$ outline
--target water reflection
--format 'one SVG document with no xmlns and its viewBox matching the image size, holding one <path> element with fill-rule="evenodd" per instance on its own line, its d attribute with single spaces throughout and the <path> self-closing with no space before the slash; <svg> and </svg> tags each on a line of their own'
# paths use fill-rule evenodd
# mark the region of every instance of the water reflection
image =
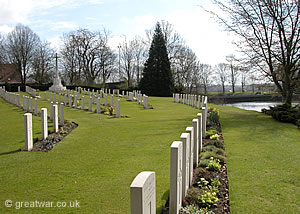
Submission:
<svg viewBox="0 0 300 214">
<path fill-rule="evenodd" d="M 283 104 L 280 102 L 238 102 L 240 103 L 226 104 L 222 104 L 225 106 L 231 106 L 236 107 L 241 109 L 257 111 L 257 112 L 261 112 L 261 109 L 265 108 L 268 109 L 271 105 L 272 107 L 276 105 Z M 294 106 L 300 103 L 292 103 L 293 107 Z"/>
</svg>

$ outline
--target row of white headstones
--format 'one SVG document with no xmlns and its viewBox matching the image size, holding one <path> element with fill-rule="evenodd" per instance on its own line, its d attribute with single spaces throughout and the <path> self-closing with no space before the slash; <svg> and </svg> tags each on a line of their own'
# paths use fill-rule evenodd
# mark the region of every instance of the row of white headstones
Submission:
<svg viewBox="0 0 300 214">
<path fill-rule="evenodd" d="M 34 89 L 28 86 L 25 86 L 25 92 L 29 94 L 34 97 L 38 96 L 37 95 L 36 89 Z M 18 92 L 20 92 L 20 86 L 18 86 Z"/>
<path fill-rule="evenodd" d="M 25 150 L 30 152 L 33 148 L 32 122 L 32 113 L 38 116 L 37 102 L 37 98 L 28 97 L 23 95 L 23 105 L 20 104 L 20 95 L 8 92 L 4 88 L 0 87 L 0 96 L 6 100 L 7 102 L 11 103 L 28 112 L 29 113 L 24 114 L 24 124 L 25 146 Z M 57 94 L 51 91 L 49 95 L 50 99 L 50 120 L 53 121 L 54 132 L 57 133 L 59 130 L 59 125 L 62 126 L 64 125 L 64 106 L 66 105 L 69 97 L 69 106 L 77 108 L 77 97 L 79 97 L 79 91 L 66 90 L 63 95 L 64 97 L 64 103 L 61 102 L 61 93 Z M 47 108 L 41 108 L 42 128 L 42 138 L 43 140 L 47 138 L 48 134 L 47 111 Z M 102 96 L 102 91 L 96 92 L 96 96 L 93 91 L 91 95 L 88 90 L 89 98 L 89 106 L 88 110 L 92 112 L 92 103 L 96 103 L 91 99 L 97 97 L 97 113 L 101 113 L 100 104 L 100 99 Z M 141 94 L 136 91 L 132 92 L 127 92 L 127 99 L 130 100 L 132 95 L 132 101 L 137 100 L 133 95 L 140 97 Z M 116 102 L 116 117 L 120 117 L 120 101 L 119 98 Z M 81 109 L 85 110 L 84 109 L 84 96 L 81 97 Z M 148 105 L 148 97 L 144 96 L 143 103 Z M 104 93 L 105 105 L 107 105 L 107 94 Z M 111 107 L 113 104 L 114 93 L 111 96 Z M 74 93 L 75 97 L 74 106 L 72 100 L 72 95 Z M 47 95 L 48 94 L 44 93 L 44 100 L 47 100 Z M 58 102 L 56 102 L 56 95 L 58 95 Z M 86 94 L 85 89 L 82 93 Z"/>
<path fill-rule="evenodd" d="M 20 104 L 20 96 L 21 95 L 8 92 L 3 88 L 0 88 L 0 96 L 5 100 L 10 103 L 15 105 L 18 107 L 23 109 L 23 110 L 29 112 L 24 114 L 24 128 L 25 146 L 25 150 L 30 152 L 33 148 L 33 144 L 32 123 L 32 114 L 33 112 L 36 116 L 38 115 L 37 102 L 37 98 L 32 99 L 32 97 L 24 96 L 23 97 L 23 105 Z M 53 112 L 52 120 L 54 129 L 53 127 L 55 133 L 59 131 L 59 125 L 63 126 L 64 124 L 64 107 L 63 102 L 60 106 L 60 121 L 58 121 L 58 105 L 52 105 L 51 108 L 50 112 Z M 41 108 L 41 113 L 42 139 L 45 140 L 48 136 L 48 127 L 47 108 Z M 34 102 L 34 109 L 33 106 L 33 100 Z"/>
<path fill-rule="evenodd" d="M 204 95 L 202 105 L 200 101 L 200 108 L 202 109 L 202 113 L 198 113 L 196 118 L 192 120 L 192 126 L 186 128 L 186 132 L 181 134 L 180 141 L 174 141 L 171 145 L 170 170 L 170 184 L 169 207 L 169 214 L 178 214 L 182 206 L 182 202 L 186 197 L 188 188 L 192 185 L 193 172 L 193 168 L 198 167 L 199 159 L 199 155 L 202 150 L 202 138 L 205 137 L 206 131 L 207 109 L 207 97 Z M 143 171 L 137 175 L 131 184 L 130 189 L 130 194 L 131 214 L 156 214 L 155 172 L 147 171 Z M 181 102 L 191 105 L 187 100 L 186 102 Z M 184 95 L 187 99 L 190 96 Z M 200 96 L 198 100 L 202 100 Z M 178 101 L 174 99 L 174 103 Z"/>
</svg>

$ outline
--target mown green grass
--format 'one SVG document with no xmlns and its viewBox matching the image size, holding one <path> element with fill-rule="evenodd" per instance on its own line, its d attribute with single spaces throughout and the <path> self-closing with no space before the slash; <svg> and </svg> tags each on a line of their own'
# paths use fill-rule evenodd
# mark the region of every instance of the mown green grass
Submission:
<svg viewBox="0 0 300 214">
<path fill-rule="evenodd" d="M 221 121 L 224 140 L 225 138 L 230 194 L 231 213 L 300 213 L 300 131 L 295 125 L 282 123 L 276 121 L 269 116 L 264 115 L 260 113 L 229 107 L 217 106 L 221 111 Z"/>
<path fill-rule="evenodd" d="M 140 105 L 121 99 L 121 115 L 129 118 L 114 118 L 85 111 L 72 109 L 68 107 L 65 108 L 65 118 L 80 125 L 49 153 L 33 152 L 12 152 L 24 147 L 23 118 L 24 112 L 0 99 L 1 132 L 0 141 L 0 212 L 45 213 L 103 213 L 111 214 L 130 213 L 130 185 L 136 175 L 142 171 L 156 171 L 156 185 L 157 207 L 158 212 L 168 198 L 169 185 L 170 145 L 175 140 L 179 140 L 181 134 L 187 126 L 191 126 L 192 119 L 196 116 L 197 110 L 188 106 L 173 103 L 171 98 L 159 98 L 151 97 L 149 103 L 155 108 L 145 110 Z M 80 208 L 22 208 L 18 210 L 14 208 L 5 208 L 4 201 L 8 199 L 14 201 L 72 201 L 76 200 L 80 202 Z M 40 118 L 33 117 L 34 136 L 40 136 Z M 44 95 L 38 103 L 39 108 L 44 107 L 49 108 L 49 102 L 42 101 Z"/>
<path fill-rule="evenodd" d="M 156 171 L 157 212 L 168 198 L 169 184 L 169 167 L 170 145 L 175 140 L 179 140 L 180 135 L 191 122 L 198 110 L 185 105 L 173 103 L 171 98 L 162 98 L 150 97 L 149 103 L 155 108 L 146 110 L 139 105 L 121 99 L 121 115 L 129 118 L 114 118 L 85 111 L 65 107 L 65 118 L 79 124 L 78 128 L 73 131 L 49 153 L 33 152 L 19 152 L 18 150 L 24 147 L 23 116 L 25 112 L 0 99 L 0 213 L 92 213 L 117 214 L 130 213 L 130 185 L 135 176 L 142 171 L 147 170 Z M 241 110 L 230 107 L 217 106 L 221 111 L 221 121 L 226 147 L 226 153 L 228 160 L 228 172 L 230 189 L 231 213 L 299 213 L 300 168 L 300 133 L 294 125 L 280 123 L 267 116 L 258 113 Z M 8 209 L 4 205 L 4 200 L 13 200 L 13 206 L 16 201 L 80 201 L 80 208 L 22 208 L 18 210 L 13 207 Z M 40 124 L 40 118 L 33 117 L 34 138 L 41 135 Z M 38 103 L 39 108 L 45 107 L 49 108 L 49 102 L 45 102 L 42 95 Z M 50 130 L 53 124 L 49 122 Z"/>
</svg>

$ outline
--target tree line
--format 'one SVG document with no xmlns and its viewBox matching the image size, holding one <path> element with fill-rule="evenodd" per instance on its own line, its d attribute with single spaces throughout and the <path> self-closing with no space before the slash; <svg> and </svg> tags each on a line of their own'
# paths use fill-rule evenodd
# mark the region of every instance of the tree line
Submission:
<svg viewBox="0 0 300 214">
<path fill-rule="evenodd" d="M 234 0 L 220 1 L 214 0 L 215 4 L 223 11 L 219 15 L 213 11 L 207 11 L 215 16 L 217 20 L 223 24 L 227 30 L 236 34 L 241 39 L 235 43 L 244 54 L 244 59 L 239 59 L 232 55 L 226 56 L 226 61 L 214 66 L 202 63 L 180 35 L 175 30 L 172 24 L 166 21 L 160 21 L 160 27 L 165 43 L 174 85 L 174 92 L 207 92 L 208 85 L 217 84 L 221 85 L 224 93 L 226 84 L 230 84 L 232 93 L 236 91 L 236 84 L 242 85 L 242 90 L 250 82 L 260 81 L 265 78 L 274 83 L 278 91 L 282 94 L 285 103 L 291 104 L 293 94 L 300 83 L 299 60 L 300 17 L 299 0 Z M 155 27 L 146 31 L 146 37 L 137 36 L 132 39 L 124 38 L 115 50 L 110 46 L 111 34 L 106 28 L 98 31 L 92 31 L 88 29 L 78 29 L 62 35 L 62 45 L 59 50 L 62 79 L 68 84 L 85 85 L 93 85 L 98 84 L 103 86 L 108 80 L 126 82 L 126 88 L 138 87 L 142 77 L 145 64 L 148 58 L 152 40 L 155 33 Z M 0 35 L 0 64 L 7 63 L 15 63 L 22 78 L 23 85 L 28 77 L 42 84 L 51 81 L 51 76 L 53 72 L 54 51 L 47 41 L 43 41 L 27 26 L 18 24 L 12 32 L 5 36 Z"/>
<path fill-rule="evenodd" d="M 104 85 L 108 80 L 117 81 L 126 81 L 128 89 L 139 85 L 146 60 L 149 56 L 149 50 L 154 32 L 154 28 L 146 31 L 145 39 L 138 35 L 132 39 L 124 38 L 115 51 L 109 44 L 111 37 L 111 33 L 106 29 L 95 31 L 81 28 L 64 34 L 61 38 L 62 44 L 59 51 L 60 59 L 60 72 L 63 79 L 67 84 L 76 85 L 93 85 L 97 84 Z M 232 83 L 234 93 L 234 87 L 237 82 L 237 77 L 241 70 L 237 64 L 233 66 L 234 56 L 229 56 L 232 60 L 227 63 L 220 63 L 214 67 L 210 65 L 201 63 L 191 48 L 187 46 L 184 40 L 175 30 L 172 24 L 166 21 L 161 21 L 160 24 L 164 39 L 166 43 L 167 52 L 174 81 L 174 87 L 177 92 L 187 91 L 188 93 L 202 91 L 206 94 L 208 85 L 215 84 L 221 84 L 225 93 L 225 84 Z M 11 63 L 16 63 L 19 71 L 23 85 L 27 79 L 31 79 L 41 84 L 52 82 L 52 78 L 55 68 L 55 55 L 56 51 L 51 47 L 49 42 L 40 40 L 42 39 L 27 26 L 19 24 L 7 36 L 0 35 L 0 43 L 1 47 L 0 58 L 0 64 Z M 231 76 L 228 74 L 231 68 Z"/>
</svg>

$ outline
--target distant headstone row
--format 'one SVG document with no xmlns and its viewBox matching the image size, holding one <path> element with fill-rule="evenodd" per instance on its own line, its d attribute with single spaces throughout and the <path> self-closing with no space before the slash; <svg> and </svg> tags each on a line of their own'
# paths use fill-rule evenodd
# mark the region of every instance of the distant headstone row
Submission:
<svg viewBox="0 0 300 214">
<path fill-rule="evenodd" d="M 26 86 L 25 89 L 26 93 L 30 94 L 31 96 L 36 97 L 37 95 L 37 94 L 36 90 L 28 86 Z"/>
<path fill-rule="evenodd" d="M 174 93 L 173 96 L 173 102 L 178 103 L 186 104 L 191 106 L 202 110 L 202 112 L 203 118 L 205 118 L 207 117 L 208 111 L 208 100 L 207 96 L 196 95 L 192 94 L 182 94 Z M 204 130 L 203 131 L 204 137 L 206 133 L 205 126 L 206 128 L 206 119 L 205 120 L 203 119 L 203 126 L 202 126 Z"/>
<path fill-rule="evenodd" d="M 79 87 L 79 91 L 67 90 L 66 90 L 64 94 L 59 93 L 57 94 L 53 92 L 49 92 L 49 101 L 55 103 L 58 101 L 58 103 L 62 103 L 63 105 L 82 110 L 87 110 L 91 112 L 95 111 L 97 113 L 101 113 L 101 100 L 100 100 L 103 96 L 104 100 L 104 105 L 107 106 L 108 104 L 108 100 L 107 94 L 103 93 L 102 94 L 102 90 L 94 92 L 94 91 L 90 92 L 90 91 L 87 92 L 87 96 L 79 94 L 82 90 L 85 95 L 85 91 L 80 88 Z M 116 100 L 115 104 L 116 112 L 116 117 L 121 117 L 121 115 L 120 100 Z M 114 106 L 114 95 L 110 95 L 110 106 Z M 44 100 L 48 100 L 47 97 L 47 93 L 44 93 Z M 96 104 L 96 109 L 93 110 L 93 104 Z M 86 108 L 86 103 L 88 104 L 88 108 Z M 62 100 L 61 96 L 62 98 L 63 96 L 63 102 Z"/>
<path fill-rule="evenodd" d="M 207 99 L 207 96 L 196 95 L 192 94 L 182 94 L 174 93 L 173 96 L 173 101 L 177 103 L 180 103 L 192 106 L 193 107 L 200 109 L 203 107 L 204 99 Z"/>
<path fill-rule="evenodd" d="M 205 109 L 207 108 L 207 100 L 204 99 L 202 110 L 202 113 L 198 113 L 196 118 L 192 120 L 192 126 L 186 127 L 186 132 L 181 134 L 179 141 L 175 141 L 171 144 L 170 171 L 170 183 L 169 206 L 169 214 L 179 214 L 182 205 L 182 201 L 186 198 L 188 188 L 192 186 L 193 170 L 194 168 L 198 167 L 199 159 L 199 155 L 202 149 L 202 140 L 205 135 L 206 127 L 207 114 Z M 155 172 L 144 171 L 138 174 L 130 185 L 131 214 L 156 214 L 155 177 Z"/>
<path fill-rule="evenodd" d="M 145 96 L 147 95 L 141 93 L 141 91 L 137 91 L 135 90 L 132 92 L 126 92 L 126 96 L 128 101 L 136 101 L 146 109 L 150 108 L 149 107 L 148 102 L 148 96 Z"/>
</svg>

